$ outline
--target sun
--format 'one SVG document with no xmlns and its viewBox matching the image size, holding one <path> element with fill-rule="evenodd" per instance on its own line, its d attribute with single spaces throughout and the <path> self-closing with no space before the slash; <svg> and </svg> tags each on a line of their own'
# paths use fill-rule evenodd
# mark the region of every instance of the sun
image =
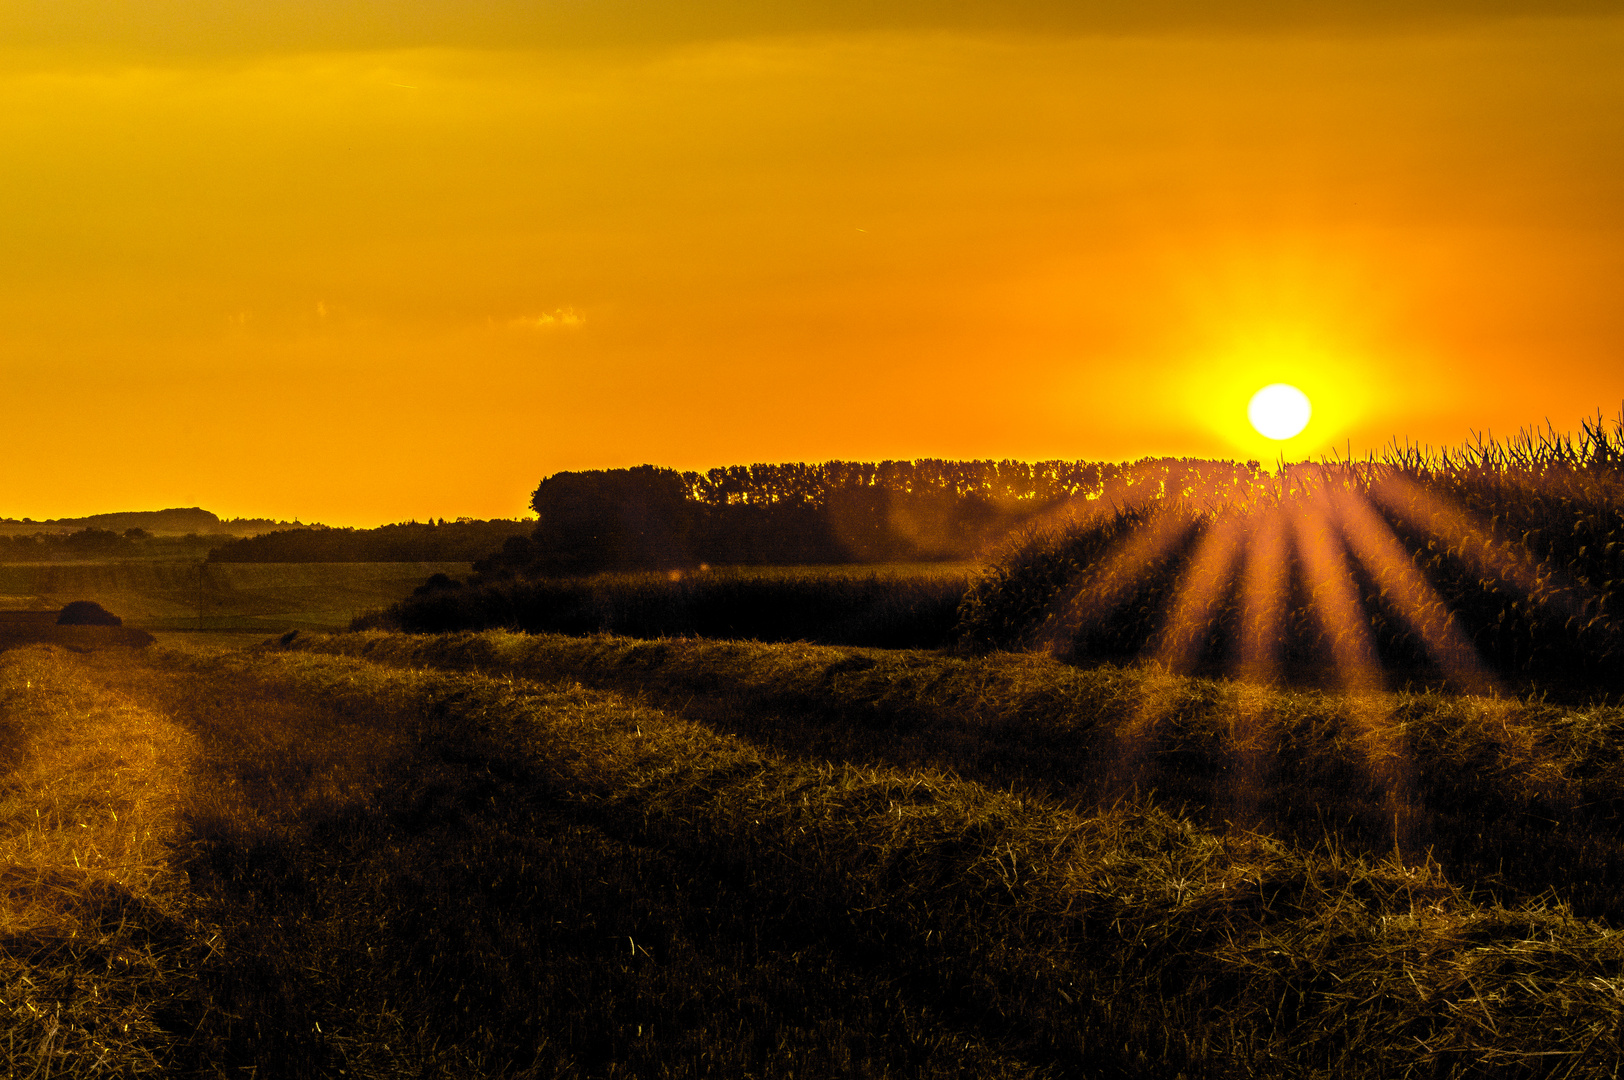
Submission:
<svg viewBox="0 0 1624 1080">
<path fill-rule="evenodd" d="M 1264 436 L 1274 440 L 1285 440 L 1294 437 L 1305 428 L 1312 414 L 1311 405 L 1306 395 L 1296 387 L 1288 384 L 1276 383 L 1261 388 L 1251 398 L 1248 407 L 1248 417 L 1254 429 Z"/>
</svg>

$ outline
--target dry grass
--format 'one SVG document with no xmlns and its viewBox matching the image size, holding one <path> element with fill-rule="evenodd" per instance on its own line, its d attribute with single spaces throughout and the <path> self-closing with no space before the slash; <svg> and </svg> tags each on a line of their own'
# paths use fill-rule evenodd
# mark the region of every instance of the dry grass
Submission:
<svg viewBox="0 0 1624 1080">
<path fill-rule="evenodd" d="M 339 630 L 360 612 L 399 600 L 432 573 L 467 574 L 467 563 L 299 563 L 291 564 L 215 563 L 205 567 L 202 600 L 205 627 L 209 630 L 252 629 L 264 634 L 279 633 L 292 627 Z M 71 600 L 91 599 L 123 618 L 126 626 L 154 631 L 197 629 L 200 600 L 197 563 L 185 561 L 105 561 L 101 562 L 28 564 L 0 563 L 0 609 L 58 609 Z M 66 644 L 95 644 L 69 640 Z"/>
<path fill-rule="evenodd" d="M 195 927 L 189 927 L 185 881 L 171 868 L 183 779 L 196 754 L 195 741 L 179 727 L 88 680 L 71 655 L 49 646 L 0 653 L 0 707 L 7 755 L 0 781 L 0 1009 L 6 1025 L 4 1053 L 8 1076 L 88 1076 L 115 1068 L 127 1074 L 155 1073 L 175 1034 L 169 1009 L 184 983 L 183 971 L 200 947 Z"/>
<path fill-rule="evenodd" d="M 184 725 L 203 748 L 184 807 L 190 838 L 181 852 L 199 910 L 220 926 L 221 951 L 193 970 L 187 1038 L 173 1065 L 176 1074 L 322 1076 L 795 1076 L 1032 1078 L 1052 1075 L 907 992 L 906 979 L 848 954 L 841 941 L 772 914 L 776 901 L 673 850 L 606 833 L 592 812 L 549 785 L 551 755 L 511 748 L 499 716 L 482 707 L 465 714 L 460 687 L 430 680 L 380 681 L 372 664 L 328 671 L 332 684 L 311 681 L 308 659 L 151 654 L 140 667 L 98 657 L 86 661 L 94 676 Z M 547 697 L 549 708 L 608 730 L 661 717 L 609 696 L 574 692 Z M 531 701 L 533 688 L 501 687 Z"/>
<path fill-rule="evenodd" d="M 1475 903 L 1429 864 L 1353 857 L 1330 846 L 1302 851 L 1260 834 L 1217 835 L 1151 805 L 1123 805 L 1085 814 L 938 774 L 787 761 L 700 725 L 576 688 L 548 689 L 502 678 L 383 668 L 362 661 L 307 655 L 215 659 L 208 670 L 237 683 L 253 680 L 360 715 L 382 712 L 498 775 L 522 777 L 621 836 L 707 865 L 750 886 L 760 908 L 847 939 L 874 962 L 909 974 L 910 987 L 952 1015 L 980 1017 L 983 1031 L 1067 1070 L 1146 1075 L 1459 1076 L 1610 1076 L 1618 1056 L 1624 938 L 1549 902 L 1510 908 Z"/>
<path fill-rule="evenodd" d="M 38 648 L 0 659 L 9 854 L 32 874 L 5 915 L 11 1073 L 325 1076 L 977 1077 L 1612 1077 L 1624 1046 L 1624 936 L 1548 897 L 1509 905 L 1475 899 L 1431 861 L 1211 827 L 1145 799 L 1083 808 L 929 769 L 788 755 L 617 693 L 527 679 L 510 667 L 526 643 L 503 635 L 440 642 L 360 634 L 247 652 L 71 655 Z M 823 695 L 882 716 L 977 715 L 999 702 L 1057 714 L 1055 739 L 1191 751 L 1215 739 L 1260 753 L 1269 743 L 1233 720 L 1270 714 L 1325 746 L 1374 755 L 1417 744 L 1428 714 L 1400 715 L 1407 741 L 1356 738 L 1299 698 L 1107 669 L 1083 699 L 1036 664 L 769 646 L 596 641 L 627 679 L 758 680 L 757 693 Z M 1438 760 L 1545 792 L 1581 776 L 1572 761 L 1610 753 L 1594 724 L 1555 713 L 1540 721 L 1466 700 L 1459 715 L 1437 710 L 1497 756 Z M 1173 707 L 1165 731 L 1127 707 L 1148 688 Z M 423 666 L 435 647 L 481 673 Z"/>
<path fill-rule="evenodd" d="M 1415 692 L 1353 694 L 1268 688 L 1221 680 L 1171 676 L 1155 668 L 1101 666 L 1082 669 L 1028 653 L 962 657 L 928 653 L 699 640 L 644 641 L 488 632 L 437 636 L 362 634 L 296 637 L 293 645 L 408 667 L 431 665 L 542 680 L 564 680 L 627 693 L 794 757 L 942 771 L 1086 808 L 1147 792 L 1216 829 L 1228 822 L 1264 829 L 1310 847 L 1328 835 L 1350 850 L 1380 858 L 1398 842 L 1415 860 L 1432 853 L 1454 879 L 1513 904 L 1552 889 L 1584 915 L 1624 922 L 1624 713 L 1611 706 L 1563 707 L 1536 700 Z"/>
</svg>

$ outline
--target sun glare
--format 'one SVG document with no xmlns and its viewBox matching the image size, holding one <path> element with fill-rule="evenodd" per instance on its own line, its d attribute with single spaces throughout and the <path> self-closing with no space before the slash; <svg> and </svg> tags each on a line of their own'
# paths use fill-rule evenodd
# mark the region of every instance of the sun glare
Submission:
<svg viewBox="0 0 1624 1080">
<path fill-rule="evenodd" d="M 1306 426 L 1312 414 L 1311 405 L 1306 395 L 1296 387 L 1281 382 L 1263 387 L 1252 396 L 1248 406 L 1248 417 L 1254 429 L 1265 437 L 1276 440 L 1290 439 L 1300 433 Z"/>
</svg>

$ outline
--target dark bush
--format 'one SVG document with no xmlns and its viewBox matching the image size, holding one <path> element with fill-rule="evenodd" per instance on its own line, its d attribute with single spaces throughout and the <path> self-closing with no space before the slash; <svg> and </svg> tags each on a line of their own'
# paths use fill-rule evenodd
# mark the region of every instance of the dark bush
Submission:
<svg viewBox="0 0 1624 1080">
<path fill-rule="evenodd" d="M 71 602 L 63 608 L 57 620 L 57 625 L 106 626 L 122 626 L 122 619 L 108 612 L 96 602 L 80 600 Z"/>
<path fill-rule="evenodd" d="M 420 597 L 439 590 L 462 589 L 462 583 L 443 573 L 435 573 L 423 584 L 415 588 L 412 595 Z"/>
<path fill-rule="evenodd" d="M 61 542 L 68 551 L 82 555 L 106 555 L 115 554 L 129 550 L 133 544 L 130 539 L 110 530 L 88 527 L 65 536 Z"/>
<path fill-rule="evenodd" d="M 507 578 L 523 572 L 540 561 L 540 548 L 527 536 L 518 535 L 508 537 L 503 543 L 501 549 L 474 561 L 472 567 L 475 574 L 485 578 Z"/>
</svg>

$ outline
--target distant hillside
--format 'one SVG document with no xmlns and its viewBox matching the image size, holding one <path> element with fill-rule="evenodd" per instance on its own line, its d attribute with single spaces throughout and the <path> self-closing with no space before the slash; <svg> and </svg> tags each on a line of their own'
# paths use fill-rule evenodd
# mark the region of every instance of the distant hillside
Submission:
<svg viewBox="0 0 1624 1080">
<path fill-rule="evenodd" d="M 221 521 L 215 513 L 196 507 L 146 511 L 131 511 L 92 515 L 88 517 L 59 523 L 77 528 L 96 528 L 122 532 L 136 527 L 155 535 L 166 534 L 207 534 L 224 532 Z"/>
<path fill-rule="evenodd" d="M 30 535 L 73 532 L 86 529 L 105 530 L 121 534 L 133 528 L 155 536 L 217 535 L 252 536 L 264 532 L 308 527 L 296 522 L 280 522 L 269 519 L 252 519 L 240 518 L 223 521 L 216 514 L 198 507 L 145 511 L 130 511 L 106 513 L 77 518 L 65 518 L 36 521 L 29 519 L 0 519 L 0 535 Z"/>
</svg>

